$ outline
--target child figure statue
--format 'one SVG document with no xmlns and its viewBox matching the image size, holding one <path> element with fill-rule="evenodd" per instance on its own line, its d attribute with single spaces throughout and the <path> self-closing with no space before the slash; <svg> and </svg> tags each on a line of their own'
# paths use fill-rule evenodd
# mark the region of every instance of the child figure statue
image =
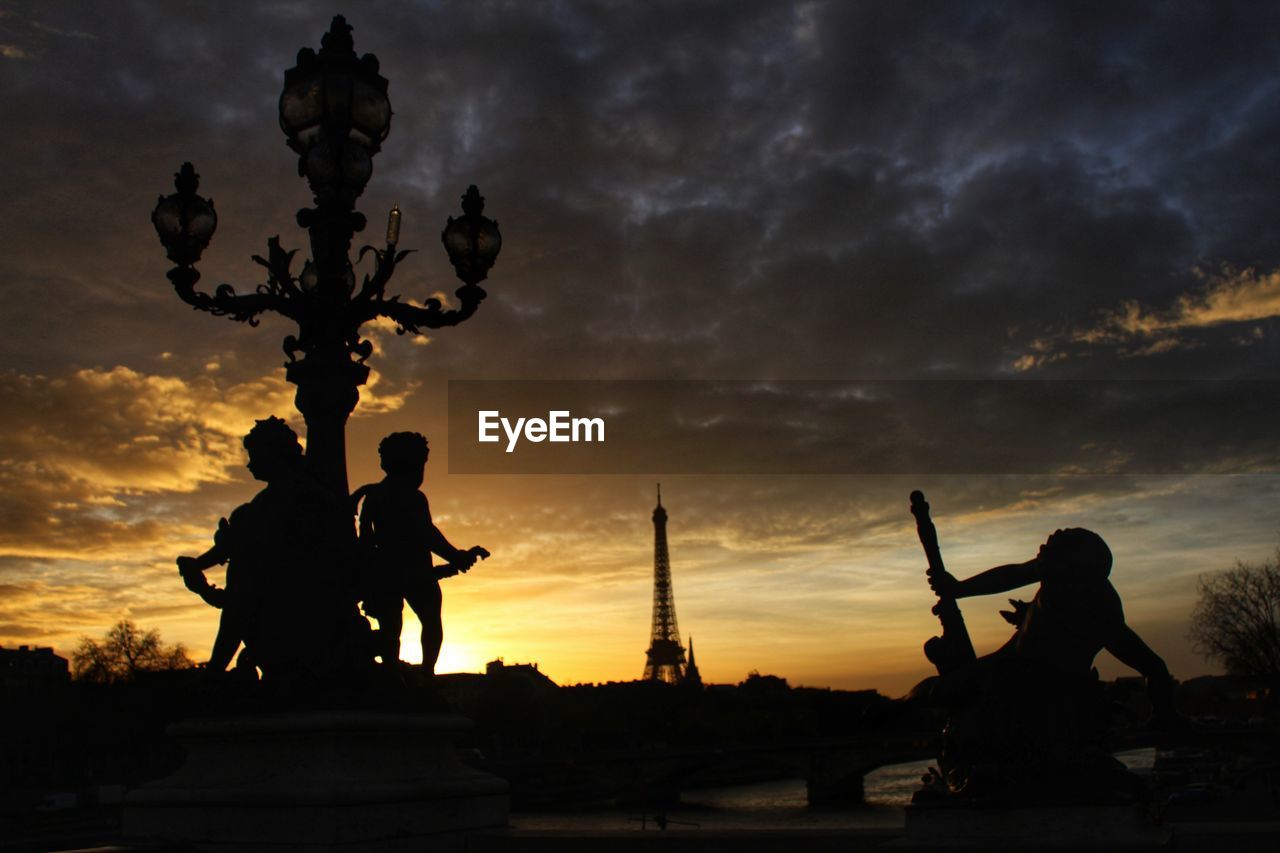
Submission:
<svg viewBox="0 0 1280 853">
<path fill-rule="evenodd" d="M 367 625 L 356 610 L 347 568 L 354 555 L 354 539 L 342 501 L 315 482 L 305 471 L 303 451 L 293 430 L 281 419 L 272 417 L 258 421 L 244 439 L 251 475 L 267 484 L 254 498 L 221 520 L 212 547 L 199 556 L 178 556 L 177 564 L 186 586 L 222 612 L 208 670 L 223 673 L 242 642 L 245 648 L 237 663 L 239 672 L 256 678 L 255 667 L 285 693 L 310 688 L 319 683 L 349 678 L 369 663 Z M 225 590 L 212 586 L 204 576 L 206 569 L 228 562 Z"/>
<path fill-rule="evenodd" d="M 422 625 L 422 663 L 425 670 L 433 674 L 443 639 L 440 580 L 468 570 L 478 559 L 486 559 L 490 553 L 479 545 L 463 551 L 453 546 L 433 523 L 427 499 L 420 489 L 429 452 L 427 440 L 417 432 L 399 432 L 388 435 L 379 445 L 381 467 L 386 475 L 380 482 L 361 487 L 352 495 L 353 507 L 363 502 L 359 515 L 359 541 L 366 568 L 366 585 L 363 595 L 364 613 L 378 620 L 374 651 L 384 664 L 398 663 L 403 606 L 406 600 Z M 446 560 L 446 565 L 433 566 L 432 553 Z"/>
</svg>

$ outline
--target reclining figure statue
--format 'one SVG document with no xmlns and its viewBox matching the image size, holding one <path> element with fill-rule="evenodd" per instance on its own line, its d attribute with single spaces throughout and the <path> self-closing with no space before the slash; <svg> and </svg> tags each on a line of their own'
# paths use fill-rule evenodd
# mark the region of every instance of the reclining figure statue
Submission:
<svg viewBox="0 0 1280 853">
<path fill-rule="evenodd" d="M 1163 660 L 1126 623 L 1120 599 L 1109 579 L 1113 554 L 1100 535 L 1080 527 L 1055 531 L 1030 561 L 998 566 L 961 581 L 943 569 L 923 494 L 912 495 L 922 541 L 930 559 L 929 584 L 940 599 L 935 611 L 943 619 L 944 635 L 927 643 L 926 653 L 940 671 L 911 692 L 944 708 L 948 715 L 938 773 L 918 799 L 954 795 L 981 802 L 1062 804 L 1124 801 L 1142 796 L 1142 785 L 1106 749 L 1105 737 L 1110 714 L 1093 660 L 1103 649 L 1145 677 L 1154 727 L 1167 727 L 1177 719 L 1172 706 L 1173 680 Z M 1017 629 L 1009 641 L 992 654 L 976 658 L 955 604 L 956 599 L 1005 592 L 1036 583 L 1040 585 L 1031 602 L 1010 599 L 1013 609 L 1002 614 Z"/>
</svg>

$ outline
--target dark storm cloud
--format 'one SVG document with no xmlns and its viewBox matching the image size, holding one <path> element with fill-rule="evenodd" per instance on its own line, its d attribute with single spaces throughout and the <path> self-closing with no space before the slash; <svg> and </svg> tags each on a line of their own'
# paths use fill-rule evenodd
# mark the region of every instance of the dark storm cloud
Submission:
<svg viewBox="0 0 1280 853">
<path fill-rule="evenodd" d="M 509 237 L 483 318 L 469 326 L 466 350 L 445 333 L 430 354 L 435 365 L 501 375 L 689 375 L 985 375 L 1004 369 L 1044 330 L 1114 308 L 1126 299 L 1168 301 L 1193 286 L 1192 266 L 1205 258 L 1263 267 L 1280 262 L 1271 230 L 1278 195 L 1262 189 L 1279 140 L 1271 103 L 1276 84 L 1275 10 L 1254 5 L 741 3 L 721 4 L 386 4 L 350 8 L 358 49 L 378 52 L 397 114 L 365 203 L 377 232 L 384 204 L 398 199 L 420 254 L 400 275 L 411 296 L 453 287 L 431 233 L 468 181 L 480 182 Z M 14 141 L 28 167 L 4 178 L 22 210 L 5 217 L 34 247 L 68 231 L 84 236 L 67 250 L 86 264 L 48 287 L 74 307 L 87 301 L 127 330 L 120 303 L 173 314 L 156 245 L 136 223 L 114 225 L 125 209 L 144 214 L 182 157 L 194 158 L 223 215 L 206 267 L 254 280 L 247 256 L 275 231 L 301 246 L 289 214 L 307 199 L 273 126 L 280 73 L 328 24 L 323 14 L 291 3 L 207 8 L 148 4 L 120 7 L 16 5 L 0 20 L 4 39 L 23 55 L 3 63 L 6 110 L 29 130 Z M 266 356 L 275 336 L 225 328 L 218 333 Z M 30 276 L 41 269 L 38 253 L 5 262 Z M 86 270 L 113 245 L 124 263 Z M 1200 353 L 1202 363 L 1241 357 L 1235 349 Z M 127 334 L 94 341 L 128 353 Z M 146 336 L 172 350 L 162 329 Z"/>
<path fill-rule="evenodd" d="M 445 329 L 422 348 L 388 337 L 375 358 L 393 393 L 429 376 L 561 377 L 876 378 L 1030 375 L 1097 378 L 1258 376 L 1273 360 L 1278 332 L 1270 306 L 1183 347 L 1086 335 L 1132 302 L 1159 312 L 1202 286 L 1198 265 L 1222 262 L 1269 271 L 1280 259 L 1271 236 L 1279 195 L 1266 189 L 1280 134 L 1271 104 L 1277 84 L 1276 10 L 1247 4 L 762 3 L 357 4 L 347 10 L 358 49 L 378 52 L 396 114 L 363 203 L 376 241 L 383 209 L 396 200 L 405 208 L 405 245 L 424 249 L 403 265 L 392 287 L 416 299 L 454 286 L 433 234 L 467 182 L 479 182 L 508 239 L 488 285 L 493 296 L 463 333 Z M 279 231 L 286 246 L 304 246 L 291 214 L 308 199 L 274 121 L 280 75 L 302 45 L 316 46 L 328 13 L 291 3 L 220 6 L 139 3 L 125 6 L 8 4 L 0 21 L 2 109 L 16 127 L 5 182 L 4 233 L 20 250 L 0 255 L 0 271 L 59 307 L 31 314 L 25 288 L 5 288 L 7 357 L 29 371 L 144 363 L 167 351 L 186 358 L 171 369 L 194 376 L 215 355 L 227 379 L 253 383 L 280 360 L 278 345 L 289 324 L 268 319 L 258 330 L 192 313 L 172 300 L 146 213 L 180 161 L 193 158 L 220 213 L 220 228 L 202 266 L 207 284 L 258 280 L 248 256 Z"/>
<path fill-rule="evenodd" d="M 542 357 L 513 360 L 547 373 L 634 373 L 636 359 L 648 357 L 654 370 L 755 376 L 802 372 L 809 375 L 979 373 L 1008 368 L 1023 342 L 1067 318 L 1081 322 L 1130 298 L 1170 299 L 1194 285 L 1193 264 L 1223 253 L 1233 240 L 1202 226 L 1218 214 L 1211 186 L 1198 179 L 1199 195 L 1185 190 L 1185 174 L 1232 170 L 1252 138 L 1259 160 L 1275 141 L 1266 112 L 1253 108 L 1275 69 L 1275 51 L 1255 31 L 1266 22 L 1236 9 L 1018 7 L 773 4 L 680 21 L 678 32 L 630 14 L 591 16 L 596 7 L 575 7 L 591 35 L 575 53 L 565 35 L 543 32 L 510 110 L 472 97 L 467 111 L 503 150 L 512 143 L 543 191 L 534 246 L 555 258 L 554 281 L 539 290 L 541 304 L 495 318 L 506 342 Z M 531 135 L 516 118 L 531 109 L 553 117 Z M 593 334 L 569 344 L 567 317 Z M 1258 249 L 1239 263 L 1267 263 L 1269 249 Z M 1201 363 L 1240 356 L 1234 351 L 1200 354 Z M 1270 221 L 1264 206 L 1247 219 Z M 467 66 L 492 81 L 497 71 Z"/>
</svg>

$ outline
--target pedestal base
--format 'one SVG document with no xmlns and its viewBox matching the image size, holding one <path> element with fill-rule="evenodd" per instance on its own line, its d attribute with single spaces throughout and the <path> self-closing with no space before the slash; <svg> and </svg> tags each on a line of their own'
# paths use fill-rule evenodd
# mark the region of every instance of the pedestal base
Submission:
<svg viewBox="0 0 1280 853">
<path fill-rule="evenodd" d="M 313 712 L 187 721 L 172 727 L 170 734 L 186 748 L 187 758 L 177 773 L 130 792 L 125 801 L 124 834 L 130 841 L 175 843 L 206 851 L 329 850 L 360 851 L 462 851 L 470 831 L 505 826 L 508 806 L 507 782 L 461 764 L 452 743 L 471 723 L 460 717 L 444 714 L 387 714 L 348 712 Z"/>
<path fill-rule="evenodd" d="M 1064 850 L 1153 851 L 1166 849 L 1169 835 L 1156 828 L 1143 808 L 1135 805 L 1036 807 L 992 807 L 930 804 L 907 806 L 904 837 L 889 847 L 901 850 L 997 850 L 1002 851 L 1060 849 Z"/>
</svg>

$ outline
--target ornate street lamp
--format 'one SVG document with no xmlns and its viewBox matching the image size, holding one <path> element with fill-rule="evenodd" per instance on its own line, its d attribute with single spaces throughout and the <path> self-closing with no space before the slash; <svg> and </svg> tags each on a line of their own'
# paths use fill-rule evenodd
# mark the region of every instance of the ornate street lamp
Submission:
<svg viewBox="0 0 1280 853">
<path fill-rule="evenodd" d="M 268 256 L 252 258 L 267 270 L 267 281 L 249 293 L 239 293 L 229 284 L 219 284 L 211 295 L 194 288 L 201 276 L 194 266 L 217 228 L 213 203 L 197 195 L 198 176 L 189 162 L 176 174 L 175 193 L 161 198 L 151 217 L 173 267 L 167 274 L 178 296 L 196 309 L 256 325 L 260 314 L 271 310 L 296 322 L 299 333 L 285 337 L 286 379 L 297 385 L 296 404 L 307 425 L 307 457 L 316 476 L 342 494 L 348 493 L 344 427 L 359 398 L 358 387 L 367 381 L 372 344 L 359 336 L 362 325 L 380 316 L 392 319 L 400 333 L 454 326 L 470 318 L 486 295 L 481 286 L 502 245 L 497 223 L 483 216 L 483 198 L 473 184 L 463 197 L 463 217 L 449 219 L 441 238 L 462 286 L 455 291 L 458 306 L 446 311 L 438 299 L 428 299 L 419 307 L 385 295 L 387 284 L 408 251 L 397 249 L 401 217 L 398 207 L 391 212 L 385 248 L 363 247 L 358 257 L 373 252 L 376 268 L 359 285 L 349 256 L 353 235 L 365 229 L 366 217 L 353 208 L 372 174 L 372 160 L 389 132 L 392 110 L 376 56 L 356 57 L 349 24 L 336 15 L 318 53 L 306 47 L 299 52 L 296 67 L 287 70 L 279 104 L 280 122 L 290 148 L 298 154 L 299 175 L 308 179 L 315 206 L 298 211 L 296 222 L 310 233 L 311 257 L 296 277 L 291 269 L 295 251 L 284 251 L 276 237 L 268 240 Z"/>
</svg>

